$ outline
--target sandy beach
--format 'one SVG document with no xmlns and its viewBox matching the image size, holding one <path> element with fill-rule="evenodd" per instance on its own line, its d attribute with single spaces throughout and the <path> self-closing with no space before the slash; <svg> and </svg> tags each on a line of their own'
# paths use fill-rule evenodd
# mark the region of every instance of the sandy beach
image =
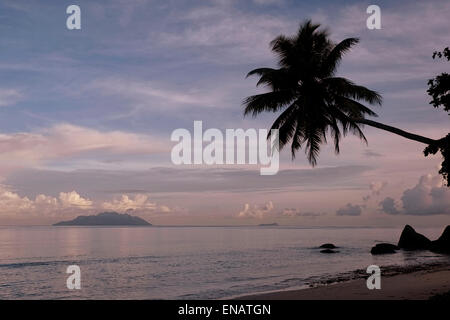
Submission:
<svg viewBox="0 0 450 320">
<path fill-rule="evenodd" d="M 446 293 L 450 291 L 450 266 L 441 267 L 428 270 L 424 270 L 403 274 L 385 276 L 381 278 L 381 290 L 368 290 L 366 284 L 366 279 L 360 279 L 326 285 L 321 285 L 316 287 L 304 289 L 283 291 L 243 296 L 237 299 L 242 300 L 335 300 L 426 300 L 435 295 Z"/>
</svg>

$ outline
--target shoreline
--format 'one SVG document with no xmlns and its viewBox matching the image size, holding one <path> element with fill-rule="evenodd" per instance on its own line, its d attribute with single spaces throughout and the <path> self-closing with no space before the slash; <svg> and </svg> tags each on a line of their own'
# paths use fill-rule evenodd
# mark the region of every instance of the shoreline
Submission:
<svg viewBox="0 0 450 320">
<path fill-rule="evenodd" d="M 382 272 L 381 277 L 381 290 L 368 290 L 366 284 L 366 280 L 369 275 L 358 270 L 353 271 L 349 273 L 354 275 L 345 278 L 341 276 L 311 284 L 309 288 L 297 289 L 289 289 L 270 292 L 245 295 L 234 297 L 235 300 L 427 300 L 435 296 L 450 293 L 450 264 L 431 264 L 432 265 L 398 267 L 400 266 L 395 266 L 381 267 Z"/>
</svg>

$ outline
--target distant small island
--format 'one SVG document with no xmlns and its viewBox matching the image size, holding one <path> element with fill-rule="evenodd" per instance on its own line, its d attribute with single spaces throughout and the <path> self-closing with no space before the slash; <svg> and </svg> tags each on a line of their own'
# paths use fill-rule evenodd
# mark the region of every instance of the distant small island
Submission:
<svg viewBox="0 0 450 320">
<path fill-rule="evenodd" d="M 151 224 L 143 219 L 138 217 L 127 214 L 120 214 L 116 212 L 104 212 L 96 215 L 84 216 L 79 216 L 72 220 L 68 221 L 63 221 L 53 224 L 53 226 L 150 226 Z"/>
<path fill-rule="evenodd" d="M 257 226 L 278 226 L 278 223 L 270 223 L 268 224 L 260 224 Z"/>
</svg>

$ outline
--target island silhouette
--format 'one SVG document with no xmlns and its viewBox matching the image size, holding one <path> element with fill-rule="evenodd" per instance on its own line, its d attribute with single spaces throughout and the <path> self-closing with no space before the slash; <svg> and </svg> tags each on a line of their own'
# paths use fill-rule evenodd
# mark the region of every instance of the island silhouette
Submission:
<svg viewBox="0 0 450 320">
<path fill-rule="evenodd" d="M 104 212 L 96 215 L 84 216 L 79 216 L 72 220 L 67 221 L 63 221 L 53 224 L 53 226 L 150 226 L 151 224 L 145 220 L 141 218 L 127 214 L 122 214 L 115 212 Z"/>
</svg>

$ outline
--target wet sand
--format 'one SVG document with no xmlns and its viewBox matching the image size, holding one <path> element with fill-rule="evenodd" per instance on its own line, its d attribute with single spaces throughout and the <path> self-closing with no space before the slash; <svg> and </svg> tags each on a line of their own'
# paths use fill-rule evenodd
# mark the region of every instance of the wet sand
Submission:
<svg viewBox="0 0 450 320">
<path fill-rule="evenodd" d="M 366 279 L 359 279 L 327 285 L 320 285 L 316 287 L 297 290 L 292 290 L 250 295 L 238 297 L 237 299 L 260 300 L 381 300 L 425 300 L 435 295 L 445 293 L 450 291 L 450 266 L 442 267 L 429 270 L 423 270 L 404 274 L 400 274 L 381 277 L 381 290 L 368 290 L 366 283 Z"/>
</svg>

